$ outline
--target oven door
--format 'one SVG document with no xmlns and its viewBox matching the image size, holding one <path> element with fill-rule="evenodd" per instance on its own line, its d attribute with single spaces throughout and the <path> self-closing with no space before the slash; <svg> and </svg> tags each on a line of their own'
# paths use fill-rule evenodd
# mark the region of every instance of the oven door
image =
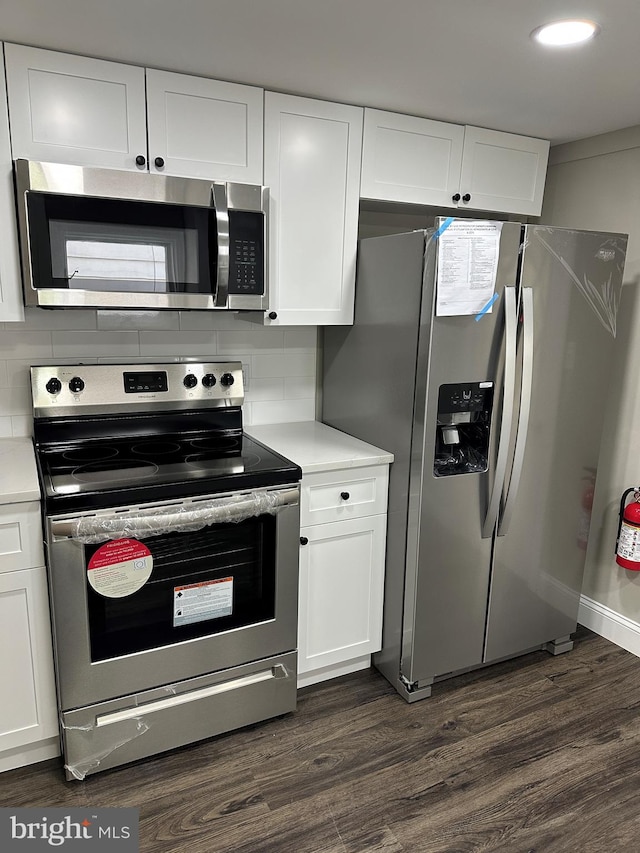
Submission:
<svg viewBox="0 0 640 853">
<path fill-rule="evenodd" d="M 299 530 L 299 486 L 187 502 L 100 512 L 91 516 L 50 518 L 47 523 L 49 575 L 60 709 L 65 711 L 239 666 L 296 649 Z M 108 541 L 89 543 L 90 536 L 76 532 L 88 526 L 111 532 Z M 201 524 L 210 503 L 221 509 L 213 523 Z M 266 510 L 260 502 L 268 499 L 275 509 Z M 250 514 L 253 501 L 258 514 Z"/>
</svg>

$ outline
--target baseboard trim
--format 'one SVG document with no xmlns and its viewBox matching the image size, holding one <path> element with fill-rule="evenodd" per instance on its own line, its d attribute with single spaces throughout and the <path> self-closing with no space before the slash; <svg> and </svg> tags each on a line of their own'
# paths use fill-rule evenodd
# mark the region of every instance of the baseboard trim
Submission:
<svg viewBox="0 0 640 853">
<path fill-rule="evenodd" d="M 640 657 L 640 624 L 583 595 L 580 598 L 578 617 L 578 622 L 596 633 L 637 656 Z"/>
<path fill-rule="evenodd" d="M 360 670 L 369 668 L 371 664 L 371 654 L 359 657 L 343 663 L 328 666 L 311 671 L 307 673 L 298 674 L 297 681 L 297 688 L 299 689 L 319 682 L 349 674 Z"/>
<path fill-rule="evenodd" d="M 59 739 L 57 736 L 28 745 L 7 750 L 0 754 L 0 773 L 20 767 L 39 762 L 56 757 L 60 755 L 60 748 Z"/>
</svg>

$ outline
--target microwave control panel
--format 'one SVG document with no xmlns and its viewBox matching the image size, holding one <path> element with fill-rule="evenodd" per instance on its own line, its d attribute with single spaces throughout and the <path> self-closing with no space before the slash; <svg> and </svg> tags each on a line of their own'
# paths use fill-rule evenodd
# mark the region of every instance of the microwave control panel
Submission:
<svg viewBox="0 0 640 853">
<path fill-rule="evenodd" d="M 264 294 L 264 220 L 263 213 L 229 210 L 229 234 L 230 242 L 229 265 L 229 285 L 228 289 L 230 294 L 239 294 L 260 295 Z"/>
</svg>

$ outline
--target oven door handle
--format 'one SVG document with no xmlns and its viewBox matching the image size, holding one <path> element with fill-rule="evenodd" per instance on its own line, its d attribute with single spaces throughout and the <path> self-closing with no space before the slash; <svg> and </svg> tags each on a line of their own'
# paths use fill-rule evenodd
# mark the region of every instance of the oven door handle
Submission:
<svg viewBox="0 0 640 853">
<path fill-rule="evenodd" d="M 171 532 L 184 532 L 195 531 L 216 523 L 239 521 L 264 514 L 274 514 L 282 507 L 299 504 L 299 487 L 286 489 L 260 492 L 229 498 L 215 499 L 169 507 L 164 511 L 157 508 L 135 512 L 126 512 L 51 521 L 51 530 L 54 537 L 75 539 L 88 544 L 115 539 L 139 536 L 143 537 L 167 534 Z"/>
</svg>

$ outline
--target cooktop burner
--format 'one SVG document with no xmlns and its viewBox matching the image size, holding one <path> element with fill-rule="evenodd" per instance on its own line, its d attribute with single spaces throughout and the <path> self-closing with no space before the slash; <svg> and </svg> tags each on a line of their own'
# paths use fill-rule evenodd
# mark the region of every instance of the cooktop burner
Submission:
<svg viewBox="0 0 640 853">
<path fill-rule="evenodd" d="M 207 438 L 178 436 L 159 439 L 153 437 L 148 439 L 134 438 L 105 438 L 88 443 L 80 447 L 53 447 L 45 449 L 47 469 L 52 476 L 71 474 L 76 470 L 92 469 L 96 472 L 103 470 L 113 470 L 139 467 L 143 465 L 164 466 L 170 464 L 178 464 L 198 458 L 203 459 L 216 459 L 243 456 L 243 435 L 229 437 L 213 435 Z"/>
<path fill-rule="evenodd" d="M 220 440 L 215 436 L 210 437 L 134 440 L 117 439 L 75 447 L 52 445 L 39 447 L 39 462 L 47 499 L 60 507 L 79 508 L 136 503 L 152 499 L 224 491 L 285 483 L 300 479 L 299 468 L 263 445 L 242 434 L 236 438 Z"/>
</svg>

